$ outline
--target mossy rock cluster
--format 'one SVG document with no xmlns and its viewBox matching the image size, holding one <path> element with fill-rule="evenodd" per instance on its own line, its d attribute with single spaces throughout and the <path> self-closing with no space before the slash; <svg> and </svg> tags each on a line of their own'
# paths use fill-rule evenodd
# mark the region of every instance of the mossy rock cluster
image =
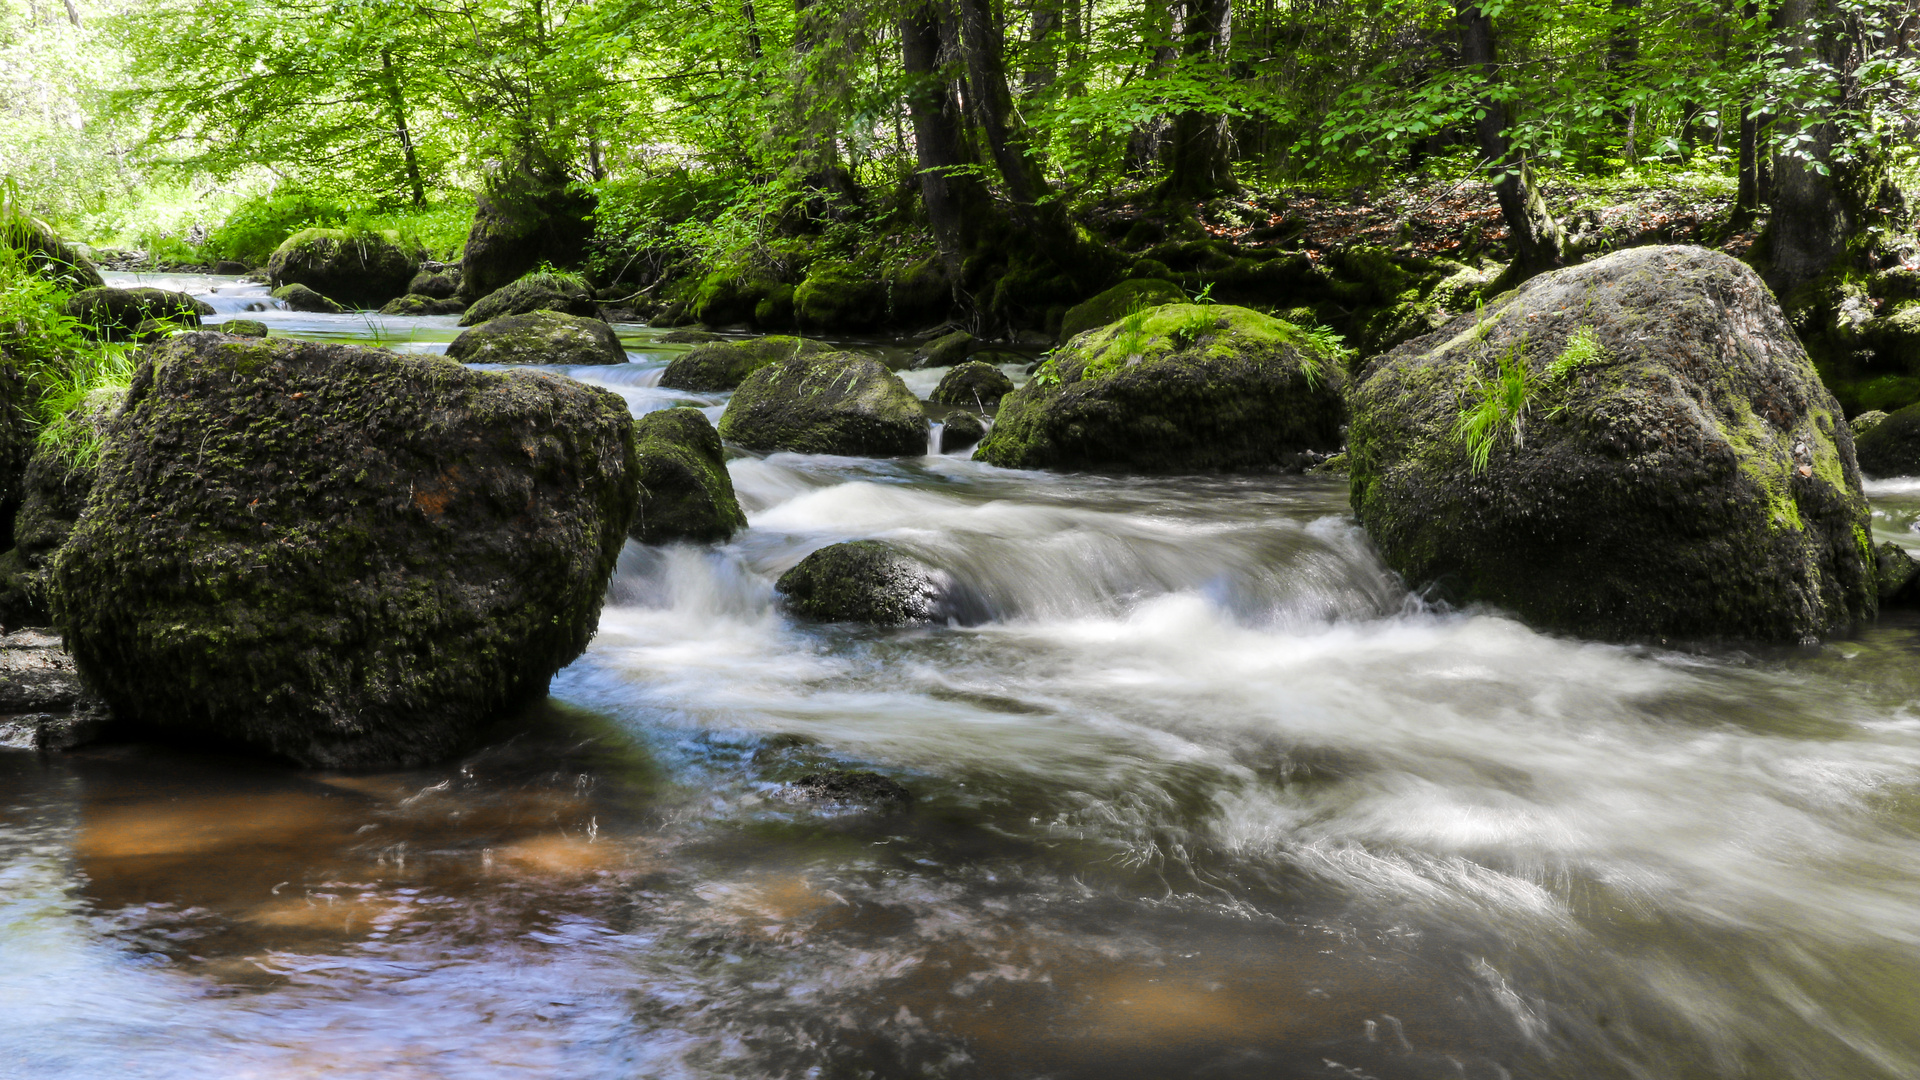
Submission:
<svg viewBox="0 0 1920 1080">
<path fill-rule="evenodd" d="M 1466 315 L 1367 364 L 1349 397 L 1351 504 L 1388 564 L 1414 586 L 1454 600 L 1495 604 L 1544 629 L 1610 640 L 1794 640 L 1833 632 L 1875 613 L 1874 557 L 1851 433 L 1764 282 L 1747 266 L 1717 251 L 1670 246 L 1633 249 L 1533 279 L 1475 315 Z"/>
<path fill-rule="evenodd" d="M 217 328 L 219 331 L 233 336 L 259 338 L 269 337 L 269 329 L 262 321 L 246 319 L 228 319 L 219 324 Z"/>
<path fill-rule="evenodd" d="M 1124 281 L 1069 309 L 1065 314 L 1059 330 L 1060 340 L 1066 341 L 1084 332 L 1114 323 L 1136 307 L 1155 307 L 1186 302 L 1188 296 L 1179 286 L 1165 280 L 1147 278 Z"/>
<path fill-rule="evenodd" d="M 467 304 L 456 298 L 437 298 L 424 294 L 410 293 L 392 300 L 379 308 L 379 314 L 403 316 L 439 316 L 459 314 L 465 311 Z"/>
<path fill-rule="evenodd" d="M 629 535 L 643 543 L 658 544 L 679 541 L 708 543 L 724 541 L 747 524 L 729 476 L 720 437 L 702 412 L 683 406 L 644 414 L 635 424 L 640 502 Z"/>
<path fill-rule="evenodd" d="M 185 293 L 148 287 L 131 288 L 101 287 L 75 292 L 66 302 L 65 313 L 88 328 L 90 333 L 108 340 L 130 340 L 141 324 L 151 321 L 164 321 L 186 326 L 199 326 L 201 317 L 215 314 L 211 306 Z"/>
<path fill-rule="evenodd" d="M 579 655 L 595 631 L 604 591 L 636 510 L 632 421 L 620 397 L 547 372 L 477 372 L 445 359 L 283 339 L 253 341 L 204 332 L 179 336 L 146 352 L 104 450 L 86 512 L 53 562 L 54 611 L 81 673 L 100 689 L 118 717 L 164 735 L 244 744 L 311 766 L 414 765 L 454 753 L 489 716 L 542 694 L 552 673 Z"/>
<path fill-rule="evenodd" d="M 795 286 L 780 281 L 765 272 L 748 269 L 725 269 L 711 272 L 703 278 L 689 303 L 688 314 L 697 322 L 716 327 L 743 325 L 761 327 L 784 327 L 793 325 L 795 320 Z"/>
<path fill-rule="evenodd" d="M 991 364 L 976 360 L 955 366 L 945 375 L 932 393 L 930 400 L 937 404 L 984 409 L 991 408 L 1014 390 L 1014 383 L 1003 371 Z"/>
<path fill-rule="evenodd" d="M 287 310 L 306 313 L 342 314 L 348 311 L 345 306 L 303 284 L 293 283 L 274 289 L 270 295 L 285 304 Z"/>
<path fill-rule="evenodd" d="M 1920 401 L 1920 296 L 1915 295 L 1920 274 L 1900 268 L 1868 274 L 1841 269 L 1797 287 L 1783 302 L 1788 317 L 1831 390 L 1849 414 L 1875 410 L 1893 412 Z"/>
<path fill-rule="evenodd" d="M 701 392 L 733 391 L 753 373 L 774 362 L 796 356 L 811 356 L 833 351 L 832 346 L 814 340 L 782 335 L 776 335 L 746 340 L 711 340 L 702 343 L 671 361 L 661 374 L 659 385 L 667 388 Z"/>
<path fill-rule="evenodd" d="M 834 622 L 854 622 L 885 626 L 903 626 L 929 622 L 941 616 L 946 585 L 944 575 L 881 541 L 863 540 L 831 545 L 813 552 L 777 580 L 775 587 L 788 610 L 805 618 Z"/>
<path fill-rule="evenodd" d="M 758 369 L 741 384 L 730 401 L 717 429 L 724 439 L 751 450 L 866 456 L 919 455 L 927 451 L 929 423 L 917 399 L 901 380 L 878 361 L 848 352 L 793 355 Z"/>
<path fill-rule="evenodd" d="M 447 357 L 466 363 L 561 365 L 606 365 L 627 363 L 628 357 L 615 332 L 605 321 L 546 310 L 535 311 L 493 319 L 463 332 L 447 347 Z"/>
<path fill-rule="evenodd" d="M 397 232 L 311 228 L 288 237 L 272 254 L 266 271 L 274 287 L 300 283 L 325 296 L 355 308 L 373 309 L 405 293 L 421 261 L 422 253 L 405 245 Z"/>
<path fill-rule="evenodd" d="M 793 293 L 793 322 L 806 331 L 859 332 L 920 324 L 945 318 L 952 303 L 952 290 L 944 269 L 936 259 L 931 258 L 908 264 L 890 266 L 852 265 L 824 259 L 816 261 Z"/>
<path fill-rule="evenodd" d="M 459 326 L 471 326 L 494 319 L 541 310 L 555 311 L 585 318 L 598 318 L 599 308 L 583 283 L 569 275 L 536 273 L 517 280 L 483 297 L 469 306 L 462 316 Z"/>
<path fill-rule="evenodd" d="M 995 424 L 975 455 L 982 461 L 1011 468 L 1059 467 L 1171 472 L 1304 468 L 1340 447 L 1344 374 L 1341 354 L 1327 341 L 1295 325 L 1236 306 L 1175 304 L 1149 309 L 1137 317 L 1077 336 L 1053 356 L 1026 384 L 1002 400 Z"/>
</svg>

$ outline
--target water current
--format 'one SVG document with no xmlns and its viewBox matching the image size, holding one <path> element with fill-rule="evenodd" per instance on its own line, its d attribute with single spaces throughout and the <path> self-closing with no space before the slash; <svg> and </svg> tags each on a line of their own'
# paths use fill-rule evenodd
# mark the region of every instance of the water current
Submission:
<svg viewBox="0 0 1920 1080">
<path fill-rule="evenodd" d="M 595 641 L 535 709 L 505 720 L 468 758 L 426 770 L 331 774 L 124 743 L 48 757 L 0 751 L 0 1076 L 28 1078 L 878 1077 L 1911 1080 L 1920 1071 L 1920 621 L 1904 615 L 1818 648 L 1680 653 L 1543 635 L 1493 611 L 1439 609 L 1410 594 L 1380 563 L 1347 511 L 1344 482 L 1320 477 L 1137 477 L 1004 471 L 951 455 L 881 460 L 776 454 L 729 464 L 751 527 L 718 548 L 627 546 Z M 776 607 L 773 579 L 816 547 L 859 536 L 890 539 L 946 571 L 978 602 L 978 624 L 886 631 L 795 622 Z M 164 279 L 284 334 L 438 352 L 457 332 L 453 319 L 257 312 L 265 290 L 226 278 Z M 838 813 L 782 799 L 783 783 L 827 765 L 878 769 L 918 797 L 907 814 Z M 621 394 L 636 412 L 692 402 L 717 416 L 725 400 L 657 388 L 670 347 L 648 327 L 618 325 L 632 362 L 568 373 Z M 1920 478 L 1871 484 L 1880 538 L 1920 544 Z M 908 373 L 923 396 L 940 372 Z"/>
</svg>

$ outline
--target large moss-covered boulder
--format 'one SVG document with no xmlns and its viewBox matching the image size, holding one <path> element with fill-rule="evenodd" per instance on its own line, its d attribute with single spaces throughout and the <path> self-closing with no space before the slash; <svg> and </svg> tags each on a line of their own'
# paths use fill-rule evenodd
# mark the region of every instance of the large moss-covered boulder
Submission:
<svg viewBox="0 0 1920 1080">
<path fill-rule="evenodd" d="M 947 576 L 879 541 L 864 540 L 831 545 L 811 553 L 777 580 L 775 587 L 789 611 L 810 619 L 895 626 L 928 622 L 944 616 Z"/>
<path fill-rule="evenodd" d="M 564 176 L 533 178 L 514 173 L 478 196 L 474 220 L 464 247 L 460 267 L 460 294 L 471 301 L 488 295 L 529 274 L 543 263 L 563 267 L 578 259 L 593 231 L 592 216 L 597 201 L 592 194 L 572 188 Z"/>
<path fill-rule="evenodd" d="M 284 304 L 287 310 L 305 313 L 343 314 L 349 311 L 347 307 L 303 284 L 291 283 L 275 289 L 271 292 L 272 297 Z"/>
<path fill-rule="evenodd" d="M 274 287 L 299 283 L 339 302 L 358 308 L 376 308 L 394 297 L 405 294 L 423 255 L 404 243 L 397 232 L 314 228 L 293 234 L 273 252 L 266 271 Z"/>
<path fill-rule="evenodd" d="M 629 535 L 643 543 L 656 544 L 678 541 L 722 542 L 747 524 L 727 471 L 720 437 L 702 412 L 682 406 L 644 414 L 635 424 L 640 500 Z"/>
<path fill-rule="evenodd" d="M 469 306 L 460 320 L 461 326 L 470 326 L 497 318 L 540 310 L 554 311 L 586 318 L 597 318 L 600 310 L 583 282 L 571 275 L 541 272 L 528 275 L 484 296 Z"/>
<path fill-rule="evenodd" d="M 78 666 L 122 718 L 164 734 L 247 744 L 310 766 L 394 765 L 429 761 L 454 752 L 487 717 L 543 693 L 551 674 L 580 654 L 595 630 L 603 594 L 635 509 L 632 419 L 619 396 L 547 372 L 475 372 L 443 358 L 285 339 L 249 340 L 204 332 L 179 336 L 146 352 L 106 446 L 85 514 L 55 559 L 52 586 L 57 618 Z"/>
<path fill-rule="evenodd" d="M 1908 406 L 1890 414 L 1878 414 L 1878 420 L 1855 426 L 1857 459 L 1861 469 L 1869 475 L 1880 477 L 1920 475 L 1920 404 Z M 1866 414 L 1867 419 L 1877 414 Z"/>
<path fill-rule="evenodd" d="M 1146 278 L 1124 281 L 1067 310 L 1062 322 L 1059 334 L 1060 340 L 1067 341 L 1081 333 L 1110 324 L 1120 319 L 1136 307 L 1155 307 L 1186 302 L 1186 294 L 1178 285 L 1166 280 Z"/>
<path fill-rule="evenodd" d="M 616 334 L 605 321 L 545 310 L 494 319 L 462 332 L 448 347 L 446 356 L 467 363 L 565 365 L 602 365 L 627 363 L 628 357 Z"/>
<path fill-rule="evenodd" d="M 875 456 L 922 454 L 927 451 L 929 423 L 915 396 L 895 374 L 873 359 L 840 351 L 821 354 L 795 355 L 760 368 L 740 385 L 723 414 L 718 430 L 722 438 L 752 450 Z"/>
<path fill-rule="evenodd" d="M 0 223 L 0 244 L 22 252 L 38 273 L 75 289 L 99 288 L 105 284 L 96 266 L 79 248 L 60 237 L 50 226 L 34 218 L 8 214 Z"/>
<path fill-rule="evenodd" d="M 150 321 L 169 321 L 180 325 L 198 326 L 202 316 L 213 315 L 215 310 L 208 304 L 185 293 L 148 287 L 129 288 L 99 287 L 74 293 L 66 302 L 65 313 L 89 328 L 91 333 L 109 340 L 128 340 L 142 323 Z"/>
<path fill-rule="evenodd" d="M 667 388 L 706 392 L 729 391 L 737 388 L 747 377 L 766 365 L 794 356 L 815 355 L 833 351 L 831 346 L 814 340 L 782 335 L 747 340 L 713 341 L 701 344 L 671 361 L 661 374 L 659 385 Z"/>
<path fill-rule="evenodd" d="M 969 361 L 952 368 L 941 380 L 933 392 L 930 400 L 938 404 L 984 408 L 991 407 L 1014 390 L 1014 383 L 1003 371 L 991 364 L 981 361 Z"/>
<path fill-rule="evenodd" d="M 1636 248 L 1533 279 L 1476 315 L 1466 315 L 1369 363 L 1351 394 L 1350 467 L 1353 509 L 1389 564 L 1413 585 L 1457 600 L 1495 603 L 1542 628 L 1602 639 L 1749 639 L 1791 641 L 1827 633 L 1875 612 L 1874 560 L 1852 435 L 1765 283 L 1746 265 L 1716 251 L 1672 246 Z"/>
<path fill-rule="evenodd" d="M 1175 304 L 1147 310 L 1134 326 L 1124 321 L 1081 335 L 1062 347 L 1026 384 L 1002 400 L 996 423 L 976 453 L 977 458 L 1002 467 L 1120 468 L 1141 471 L 1207 471 L 1305 467 L 1340 447 L 1344 374 L 1339 349 L 1323 336 L 1242 307 Z"/>
</svg>

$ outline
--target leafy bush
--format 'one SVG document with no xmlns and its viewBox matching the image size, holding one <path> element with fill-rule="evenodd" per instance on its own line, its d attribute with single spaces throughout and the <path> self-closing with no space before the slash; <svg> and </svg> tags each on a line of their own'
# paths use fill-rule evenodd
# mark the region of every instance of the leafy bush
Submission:
<svg viewBox="0 0 1920 1080">
<path fill-rule="evenodd" d="M 127 386 L 133 373 L 136 345 L 90 341 L 83 333 L 79 321 L 64 311 L 70 290 L 40 274 L 22 250 L 0 245 L 0 358 L 25 375 L 28 385 L 28 418 L 38 429 L 37 439 L 43 447 L 51 447 L 79 462 L 98 454 L 98 437 L 89 426 L 68 423 L 68 413 L 96 389 Z M 0 216 L 9 214 L 10 204 L 0 204 Z"/>
<path fill-rule="evenodd" d="M 234 260 L 256 266 L 264 264 L 283 240 L 297 232 L 309 227 L 338 227 L 346 223 L 347 210 L 330 197 L 298 189 L 283 189 L 245 201 L 234 209 L 222 224 L 212 231 L 206 246 L 214 258 Z"/>
</svg>

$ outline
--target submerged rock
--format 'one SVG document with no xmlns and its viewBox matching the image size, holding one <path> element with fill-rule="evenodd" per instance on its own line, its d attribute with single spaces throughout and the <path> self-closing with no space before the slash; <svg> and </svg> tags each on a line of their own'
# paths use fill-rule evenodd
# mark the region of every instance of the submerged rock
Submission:
<svg viewBox="0 0 1920 1080">
<path fill-rule="evenodd" d="M 814 340 L 784 335 L 776 335 L 746 340 L 708 340 L 671 361 L 661 375 L 659 385 L 666 388 L 708 392 L 735 390 L 747 377 L 766 365 L 788 357 L 814 355 L 833 351 L 831 346 Z"/>
<path fill-rule="evenodd" d="M 66 301 L 65 312 L 105 339 L 118 341 L 132 338 L 142 323 L 165 321 L 190 326 L 198 326 L 202 316 L 215 314 L 211 306 L 185 293 L 148 287 L 128 288 L 101 287 L 75 293 Z"/>
<path fill-rule="evenodd" d="M 287 284 L 273 290 L 271 295 L 285 304 L 288 310 L 307 313 L 344 314 L 347 308 L 328 297 L 303 284 Z"/>
<path fill-rule="evenodd" d="M 943 617 L 948 584 L 945 575 L 879 541 L 864 540 L 834 544 L 811 553 L 777 580 L 775 587 L 790 611 L 804 617 L 833 622 L 857 622 L 888 626 L 901 626 L 927 622 Z"/>
<path fill-rule="evenodd" d="M 1172 282 L 1155 278 L 1137 278 L 1125 281 L 1067 310 L 1062 322 L 1059 337 L 1063 343 L 1086 331 L 1109 325 L 1127 315 L 1135 306 L 1152 307 L 1184 303 L 1187 298 L 1183 290 Z"/>
<path fill-rule="evenodd" d="M 447 357 L 467 363 L 564 365 L 606 365 L 627 363 L 628 358 L 616 334 L 605 321 L 543 310 L 489 320 L 462 333 L 447 347 Z"/>
<path fill-rule="evenodd" d="M 747 524 L 727 471 L 720 437 L 703 413 L 693 408 L 672 408 L 644 414 L 635 424 L 640 502 L 629 534 L 635 539 L 651 545 L 683 540 L 703 543 L 724 541 Z"/>
<path fill-rule="evenodd" d="M 321 294 L 357 308 L 374 308 L 405 292 L 421 260 L 421 253 L 404 245 L 397 232 L 314 228 L 295 233 L 277 247 L 268 262 L 267 273 L 276 289 L 291 284 L 302 284 Z"/>
<path fill-rule="evenodd" d="M 377 349 L 199 333 L 175 338 L 146 352 L 105 447 L 86 513 L 54 560 L 54 606 L 81 673 L 104 692 L 117 717 L 172 736 L 245 743 L 310 766 L 394 765 L 430 761 L 456 750 L 486 718 L 543 692 L 552 673 L 579 655 L 594 632 L 604 591 L 635 509 L 632 421 L 620 397 L 547 372 L 478 372 L 438 357 L 408 357 Z"/>
<path fill-rule="evenodd" d="M 1911 405 L 1890 414 L 1882 414 L 1877 421 L 1869 420 L 1873 414 L 1865 414 L 1856 420 L 1868 420 L 1857 433 L 1856 450 L 1859 467 L 1871 476 L 1882 477 L 1920 475 L 1920 405 Z"/>
<path fill-rule="evenodd" d="M 953 368 L 943 377 L 929 399 L 937 404 L 989 408 L 1014 391 L 1014 383 L 1005 373 L 991 364 L 980 361 L 969 361 Z"/>
<path fill-rule="evenodd" d="M 719 434 L 727 440 L 752 450 L 875 456 L 922 454 L 926 452 L 929 423 L 915 396 L 896 375 L 874 360 L 848 353 L 833 352 L 792 356 L 760 368 L 740 385 L 719 422 Z"/>
<path fill-rule="evenodd" d="M 1304 467 L 1341 444 L 1343 360 L 1333 343 L 1289 323 L 1240 307 L 1175 304 L 1144 311 L 1133 326 L 1129 319 L 1074 338 L 1024 385 L 1002 400 L 995 424 L 975 456 L 1001 467 L 1124 468 L 1145 471 L 1198 471 Z"/>
<path fill-rule="evenodd" d="M 1793 641 L 1843 628 L 1875 611 L 1874 561 L 1851 433 L 1766 286 L 1750 268 L 1723 254 L 1690 247 L 1643 247 L 1535 278 L 1487 308 L 1372 361 L 1350 396 L 1349 458 L 1353 509 L 1389 564 L 1413 585 L 1457 600 L 1493 602 L 1542 628 L 1602 639 L 1749 639 Z"/>
<path fill-rule="evenodd" d="M 469 326 L 507 316 L 546 310 L 587 318 L 598 318 L 599 309 L 584 284 L 569 275 L 536 273 L 517 280 L 477 300 L 464 313 L 458 325 Z"/>
<path fill-rule="evenodd" d="M 410 293 L 387 302 L 378 311 L 383 315 L 418 316 L 435 316 L 459 314 L 465 311 L 467 304 L 456 298 L 436 298 L 421 294 Z"/>
<path fill-rule="evenodd" d="M 878 773 L 865 770 L 835 770 L 808 773 L 777 790 L 774 796 L 786 802 L 811 805 L 830 810 L 859 810 L 884 813 L 902 812 L 911 808 L 914 800 L 910 791 L 895 781 Z"/>
</svg>

